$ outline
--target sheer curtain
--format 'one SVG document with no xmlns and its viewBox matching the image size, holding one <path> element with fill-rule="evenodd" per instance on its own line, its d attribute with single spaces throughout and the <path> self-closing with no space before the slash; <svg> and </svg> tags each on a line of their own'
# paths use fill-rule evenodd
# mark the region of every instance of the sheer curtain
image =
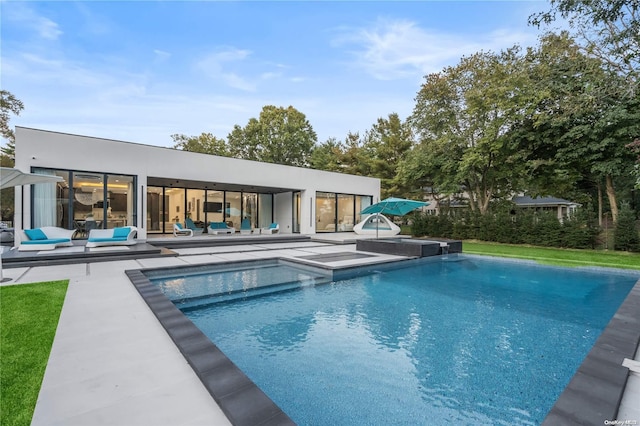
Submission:
<svg viewBox="0 0 640 426">
<path fill-rule="evenodd" d="M 57 208 L 56 204 L 57 200 L 56 194 L 57 184 L 55 183 L 41 183 L 32 185 L 34 200 L 32 207 L 33 225 L 35 229 L 43 226 L 56 226 Z M 55 175 L 55 170 L 35 169 L 34 173 L 45 175 Z"/>
</svg>

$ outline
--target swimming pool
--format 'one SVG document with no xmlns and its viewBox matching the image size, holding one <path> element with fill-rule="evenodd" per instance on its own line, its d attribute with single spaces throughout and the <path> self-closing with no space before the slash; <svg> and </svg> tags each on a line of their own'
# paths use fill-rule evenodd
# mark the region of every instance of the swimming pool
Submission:
<svg viewBox="0 0 640 426">
<path fill-rule="evenodd" d="M 183 312 L 298 424 L 439 424 L 460 422 L 537 424 L 541 421 L 638 277 L 579 271 L 497 261 L 461 258 L 458 262 L 428 262 L 408 268 L 380 272 L 334 282 L 316 272 L 285 267 L 228 269 L 210 274 L 150 279 L 182 306 Z M 208 289 L 223 291 L 209 297 Z M 198 289 L 193 295 L 187 291 L 190 286 Z M 200 284 L 188 284 L 194 277 Z M 297 285 L 296 276 L 303 278 Z"/>
</svg>

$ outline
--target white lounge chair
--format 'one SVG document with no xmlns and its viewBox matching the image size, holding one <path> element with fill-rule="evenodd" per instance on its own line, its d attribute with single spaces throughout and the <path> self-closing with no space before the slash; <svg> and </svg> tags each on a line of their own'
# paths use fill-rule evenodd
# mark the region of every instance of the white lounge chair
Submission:
<svg viewBox="0 0 640 426">
<path fill-rule="evenodd" d="M 72 237 L 76 230 L 74 229 L 70 230 L 58 227 L 48 226 L 44 226 L 44 227 L 32 229 L 27 229 L 23 230 L 23 238 L 18 249 L 20 251 L 33 251 L 52 250 L 59 246 L 73 246 Z"/>
<path fill-rule="evenodd" d="M 279 224 L 274 222 L 267 227 L 261 228 L 261 234 L 271 234 L 278 233 L 279 229 Z"/>
<path fill-rule="evenodd" d="M 127 227 L 118 227 L 110 229 L 94 229 L 89 232 L 89 236 L 87 242 L 86 247 L 119 246 L 135 245 L 137 241 L 135 238 L 137 234 L 137 228 L 132 226 Z"/>
<path fill-rule="evenodd" d="M 190 229 L 184 229 L 180 223 L 174 223 L 173 228 L 173 235 L 177 237 L 180 236 L 193 236 L 193 231 Z"/>
</svg>

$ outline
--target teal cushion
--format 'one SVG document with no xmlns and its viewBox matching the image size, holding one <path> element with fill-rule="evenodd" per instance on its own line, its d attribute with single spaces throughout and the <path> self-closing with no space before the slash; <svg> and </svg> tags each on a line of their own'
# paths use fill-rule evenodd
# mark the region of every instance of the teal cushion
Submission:
<svg viewBox="0 0 640 426">
<path fill-rule="evenodd" d="M 41 240 L 45 240 L 48 238 L 45 234 L 41 229 L 37 228 L 35 229 L 25 229 L 24 231 L 29 238 L 31 240 L 36 241 Z"/>
<path fill-rule="evenodd" d="M 130 231 L 130 228 L 128 227 L 121 227 L 119 228 L 114 228 L 113 233 L 113 237 L 116 238 L 122 237 L 126 238 L 128 235 Z"/>
<path fill-rule="evenodd" d="M 179 223 L 175 223 L 175 226 L 179 229 L 183 229 L 181 224 Z"/>
<path fill-rule="evenodd" d="M 272 223 L 269 227 L 269 229 L 273 229 L 277 228 L 278 224 L 277 226 L 277 223 Z"/>
</svg>

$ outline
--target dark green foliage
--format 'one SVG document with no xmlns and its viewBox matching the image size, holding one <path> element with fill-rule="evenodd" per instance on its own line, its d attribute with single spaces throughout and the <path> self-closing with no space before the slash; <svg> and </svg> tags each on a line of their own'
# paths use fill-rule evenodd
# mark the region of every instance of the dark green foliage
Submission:
<svg viewBox="0 0 640 426">
<path fill-rule="evenodd" d="M 592 217 L 585 212 L 581 212 L 561 223 L 557 218 L 554 212 L 543 212 L 527 209 L 518 209 L 511 206 L 505 205 L 483 215 L 468 211 L 455 215 L 445 213 L 437 215 L 416 214 L 413 221 L 412 230 L 412 235 L 419 237 L 426 236 L 438 238 L 472 239 L 512 244 L 527 244 L 541 246 L 571 248 L 595 248 L 599 230 Z"/>
<path fill-rule="evenodd" d="M 617 250 L 639 252 L 640 250 L 640 234 L 639 234 L 635 218 L 635 212 L 630 208 L 628 204 L 623 204 L 619 212 L 618 220 L 614 232 L 614 249 Z"/>
</svg>

